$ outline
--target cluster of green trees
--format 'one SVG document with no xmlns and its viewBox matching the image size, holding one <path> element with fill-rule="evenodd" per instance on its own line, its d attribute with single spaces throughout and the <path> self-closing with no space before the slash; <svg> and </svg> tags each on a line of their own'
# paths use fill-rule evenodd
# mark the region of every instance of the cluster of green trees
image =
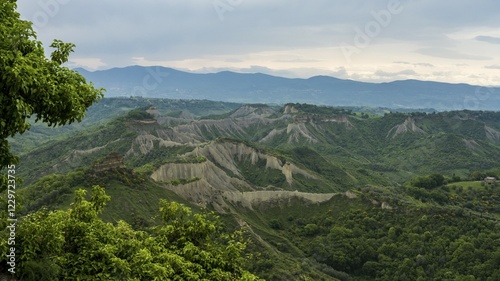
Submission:
<svg viewBox="0 0 500 281">
<path fill-rule="evenodd" d="M 202 163 L 206 161 L 207 160 L 206 157 L 202 156 L 191 155 L 186 157 L 187 156 L 177 157 L 174 161 L 173 159 L 173 163 Z"/>
<path fill-rule="evenodd" d="M 306 146 L 294 148 L 287 152 L 294 161 L 303 165 L 308 169 L 315 172 L 323 177 L 340 186 L 352 186 L 352 179 L 341 167 L 326 160 L 322 155 L 311 148 Z"/>
<path fill-rule="evenodd" d="M 162 223 L 145 231 L 134 230 L 130 225 L 122 221 L 115 224 L 102 222 L 99 215 L 110 198 L 102 187 L 93 186 L 91 198 L 86 200 L 86 190 L 76 190 L 74 204 L 67 210 L 50 211 L 41 210 L 23 217 L 18 223 L 16 230 L 16 249 L 19 267 L 16 274 L 23 280 L 139 280 L 261 280 L 243 269 L 243 264 L 249 257 L 242 256 L 246 243 L 241 232 L 225 233 L 218 219 L 211 213 L 194 213 L 187 207 L 181 204 L 164 200 L 160 201 L 160 214 Z M 7 234 L 4 230 L 1 234 L 0 248 L 3 254 L 8 251 Z M 1 259 L 2 263 L 7 262 L 4 254 Z"/>
<path fill-rule="evenodd" d="M 500 171 L 491 170 L 489 171 L 475 171 L 471 172 L 468 176 L 468 179 L 472 181 L 479 181 L 484 179 L 487 177 L 496 177 L 497 179 L 500 178 Z"/>
<path fill-rule="evenodd" d="M 412 186 L 424 188 L 428 189 L 432 189 L 444 185 L 446 181 L 444 176 L 440 174 L 434 174 L 427 176 L 423 176 L 417 177 L 411 180 L 410 183 Z"/>
<path fill-rule="evenodd" d="M 138 108 L 140 109 L 131 110 L 131 111 L 127 113 L 127 115 L 123 117 L 123 120 L 129 120 L 133 121 L 138 120 L 155 120 L 153 115 L 147 112 L 147 108 Z"/>
<path fill-rule="evenodd" d="M 443 206 L 454 206 L 460 208 L 460 212 L 465 213 L 473 213 L 488 217 L 492 217 L 492 215 L 500 213 L 500 189 L 495 183 L 491 184 L 487 184 L 478 181 L 488 176 L 498 177 L 498 173 L 494 170 L 487 171 L 475 171 L 469 174 L 468 178 L 474 181 L 461 181 L 461 177 L 455 176 L 448 178 L 438 174 L 434 174 L 426 176 L 420 176 L 412 179 L 407 182 L 404 187 L 404 191 L 408 194 L 422 202 L 436 203 Z"/>
<path fill-rule="evenodd" d="M 320 115 L 326 115 L 330 116 L 339 115 L 354 115 L 352 111 L 352 109 L 340 108 L 328 106 L 318 106 L 309 104 L 301 103 L 303 104 L 297 103 L 291 103 L 284 105 L 287 106 L 292 106 L 296 108 L 300 113 L 308 113 Z"/>
<path fill-rule="evenodd" d="M 345 272 L 344 280 L 484 280 L 491 281 L 500 279 L 500 226 L 497 222 L 458 212 L 454 207 L 430 207 L 418 208 L 412 205 L 400 205 L 391 210 L 382 209 L 374 205 L 366 199 L 350 199 L 340 196 L 325 205 L 304 209 L 300 212 L 286 208 L 281 211 L 289 215 L 277 216 L 270 220 L 270 226 L 304 252 L 310 258 L 326 266 L 323 270 L 338 278 L 343 276 L 334 270 Z M 266 215 L 277 212 L 271 209 Z M 280 250 L 293 251 L 289 247 Z"/>
<path fill-rule="evenodd" d="M 270 168 L 266 168 L 266 160 L 261 158 L 257 159 L 256 163 L 252 164 L 251 159 L 249 158 L 240 159 L 236 156 L 234 156 L 234 160 L 237 164 L 243 177 L 251 183 L 260 186 L 265 186 L 272 185 L 276 187 L 283 188 L 288 188 L 286 178 L 280 170 Z"/>
<path fill-rule="evenodd" d="M 185 158 L 179 156 L 191 151 L 193 148 L 187 145 L 170 146 L 168 147 L 160 146 L 158 140 L 153 142 L 154 147 L 155 148 L 146 154 L 138 153 L 137 157 L 131 157 L 127 160 L 126 164 L 133 167 L 143 167 L 138 170 L 149 175 L 156 169 L 163 165 L 167 163 L 201 163 L 207 160 L 202 156 L 183 157 Z M 138 147 L 136 151 L 140 151 Z"/>
<path fill-rule="evenodd" d="M 177 185 L 182 184 L 182 185 L 194 182 L 200 180 L 200 178 L 195 176 L 194 176 L 190 178 L 181 178 L 175 179 L 165 182 L 167 184 Z"/>
<path fill-rule="evenodd" d="M 30 212 L 38 210 L 43 207 L 52 206 L 62 201 L 64 196 L 72 193 L 78 187 L 83 187 L 81 184 L 90 178 L 81 171 L 73 171 L 66 175 L 56 174 L 49 175 L 42 178 L 31 188 L 19 190 L 18 194 L 18 198 L 23 207 L 18 209 L 20 214 L 26 214 Z"/>
</svg>

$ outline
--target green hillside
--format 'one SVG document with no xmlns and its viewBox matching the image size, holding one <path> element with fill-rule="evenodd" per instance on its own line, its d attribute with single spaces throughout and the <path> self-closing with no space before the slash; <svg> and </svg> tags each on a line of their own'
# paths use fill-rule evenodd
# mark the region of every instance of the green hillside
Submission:
<svg viewBox="0 0 500 281">
<path fill-rule="evenodd" d="M 124 105 L 138 109 L 117 119 L 105 115 L 103 121 L 112 120 L 104 124 L 75 128 L 71 134 L 45 137 L 45 144 L 18 152 L 23 155 L 24 166 L 29 173 L 23 174 L 26 180 L 55 172 L 63 172 L 90 164 L 95 160 L 112 152 L 123 154 L 128 167 L 133 169 L 151 162 L 160 163 L 165 154 L 173 155 L 192 150 L 218 138 L 227 138 L 244 142 L 270 153 L 275 153 L 286 156 L 304 166 L 310 165 L 317 158 L 313 153 L 318 153 L 325 162 L 313 164 L 324 166 L 321 175 L 347 188 L 359 184 L 375 183 L 380 184 L 398 184 L 420 173 L 438 172 L 449 175 L 455 173 L 465 177 L 468 171 L 486 169 L 496 166 L 500 155 L 500 114 L 492 112 L 473 112 L 469 111 L 434 113 L 388 113 L 383 116 L 365 119 L 357 117 L 351 110 L 295 104 L 289 104 L 282 108 L 259 105 L 248 105 L 233 110 L 232 105 L 211 102 L 175 101 L 148 99 L 104 99 L 104 105 L 111 113 L 123 110 Z M 32 134 L 14 138 L 14 144 L 32 143 Z M 307 147 L 310 151 L 298 162 L 296 156 L 301 147 Z M 169 114 L 181 109 L 186 112 L 181 116 L 173 117 Z M 227 112 L 219 117 L 212 114 L 223 109 Z M 151 112 L 145 117 L 138 112 Z M 294 112 L 284 113 L 292 107 Z M 313 170 L 319 167 L 305 167 Z"/>
<path fill-rule="evenodd" d="M 197 215 L 212 210 L 219 214 L 226 233 L 242 230 L 249 242 L 244 253 L 252 256 L 242 267 L 267 280 L 497 280 L 500 276 L 499 218 L 500 188 L 498 184 L 480 184 L 486 176 L 500 178 L 500 112 L 463 111 L 432 113 L 381 113 L 375 110 L 363 113 L 348 109 L 300 104 L 277 106 L 258 104 L 243 105 L 219 102 L 133 98 L 103 99 L 95 105 L 81 124 L 58 129 L 35 126 L 33 132 L 9 140 L 21 158 L 16 173 L 25 180 L 18 193 L 23 216 L 41 210 L 72 210 L 77 189 L 91 191 L 94 185 L 102 186 L 111 199 L 98 218 L 115 226 L 122 219 L 135 230 L 153 233 L 162 220 L 159 213 L 161 199 L 187 204 Z"/>
</svg>

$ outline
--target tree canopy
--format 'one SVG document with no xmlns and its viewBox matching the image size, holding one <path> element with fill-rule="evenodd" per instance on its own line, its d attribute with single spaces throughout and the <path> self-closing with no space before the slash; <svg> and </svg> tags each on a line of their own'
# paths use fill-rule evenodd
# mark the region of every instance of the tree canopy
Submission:
<svg viewBox="0 0 500 281">
<path fill-rule="evenodd" d="M 47 211 L 41 210 L 23 217 L 17 227 L 16 244 L 18 248 L 20 269 L 15 274 L 23 280 L 213 280 L 262 280 L 242 268 L 244 260 L 243 254 L 246 244 L 241 232 L 225 233 L 217 217 L 212 213 L 195 213 L 187 207 L 179 203 L 161 200 L 160 207 L 161 224 L 145 231 L 135 230 L 123 220 L 115 224 L 103 222 L 99 216 L 110 198 L 100 186 L 94 186 L 89 200 L 87 200 L 86 191 L 82 189 L 76 190 L 74 202 L 68 210 Z M 7 233 L 3 231 L 0 243 L 1 252 L 7 252 Z M 6 255 L 1 259 L 5 263 Z"/>
<path fill-rule="evenodd" d="M 1 36 L 0 47 L 0 169 L 17 161 L 16 157 L 11 153 L 7 138 L 26 131 L 31 127 L 28 118 L 35 117 L 35 122 L 39 120 L 46 123 L 50 126 L 62 125 L 76 121 L 81 121 L 87 108 L 103 96 L 103 89 L 96 89 L 92 83 L 88 83 L 82 75 L 64 66 L 75 45 L 71 43 L 65 43 L 56 39 L 49 47 L 54 48 L 50 58 L 46 57 L 42 43 L 36 39 L 36 34 L 30 21 L 22 20 L 17 10 L 16 0 L 0 0 L 0 32 Z"/>
</svg>

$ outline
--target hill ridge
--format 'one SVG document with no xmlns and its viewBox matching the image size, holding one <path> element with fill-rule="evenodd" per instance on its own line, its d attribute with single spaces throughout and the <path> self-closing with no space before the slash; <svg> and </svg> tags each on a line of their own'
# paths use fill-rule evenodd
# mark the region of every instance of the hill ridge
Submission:
<svg viewBox="0 0 500 281">
<path fill-rule="evenodd" d="M 283 104 L 289 102 L 300 102 L 316 104 L 351 106 L 356 105 L 401 108 L 433 108 L 439 110 L 471 109 L 476 110 L 498 110 L 500 106 L 500 88 L 478 86 L 461 83 L 456 84 L 441 82 L 413 80 L 399 80 L 390 82 L 378 83 L 362 82 L 353 80 L 341 79 L 329 76 L 316 76 L 308 78 L 287 78 L 258 73 L 239 73 L 228 71 L 213 73 L 194 73 L 157 66 L 144 67 L 140 65 L 92 72 L 75 69 L 89 80 L 94 82 L 97 86 L 107 88 L 106 97 L 121 96 L 136 96 L 170 98 L 201 99 L 249 103 L 274 103 Z"/>
</svg>

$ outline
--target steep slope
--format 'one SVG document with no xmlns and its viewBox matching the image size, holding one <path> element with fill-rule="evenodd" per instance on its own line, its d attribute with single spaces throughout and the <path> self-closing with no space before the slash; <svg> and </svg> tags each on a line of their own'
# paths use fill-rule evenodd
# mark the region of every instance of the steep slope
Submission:
<svg viewBox="0 0 500 281">
<path fill-rule="evenodd" d="M 417 133 L 424 134 L 425 132 L 415 124 L 415 120 L 413 118 L 409 117 L 404 121 L 406 122 L 403 123 L 395 126 L 388 132 L 387 137 L 395 138 L 397 136 L 404 133 L 411 132 Z"/>
<path fill-rule="evenodd" d="M 114 121 L 45 145 L 25 155 L 22 160 L 26 163 L 21 173 L 29 183 L 41 176 L 56 172 L 63 172 L 86 165 L 113 152 L 123 155 L 128 167 L 151 173 L 164 164 L 178 162 L 184 157 L 203 156 L 230 176 L 248 182 L 253 186 L 265 187 L 269 185 L 284 189 L 314 192 L 323 192 L 371 183 L 384 184 L 401 182 L 417 173 L 436 171 L 449 174 L 458 173 L 463 175 L 471 170 L 487 169 L 495 165 L 499 156 L 500 134 L 500 113 L 462 111 L 433 114 L 417 113 L 390 113 L 383 116 L 363 117 L 346 109 L 300 104 L 288 104 L 281 108 L 259 105 L 245 105 L 232 110 L 228 107 L 223 115 L 211 115 L 200 118 L 190 114 L 180 112 L 174 116 L 169 116 L 173 109 L 168 107 L 169 102 L 160 100 L 148 100 L 148 108 L 138 109 Z M 213 141 L 221 138 L 237 140 L 238 144 L 224 143 L 224 151 L 220 149 L 221 144 Z M 274 161 L 259 154 L 258 149 L 274 153 Z M 295 153 L 301 146 L 310 148 L 309 152 Z M 311 175 L 317 177 L 322 184 L 310 183 Z M 306 173 L 297 173 L 297 168 L 310 170 Z M 179 109 L 179 103 L 171 102 L 173 108 Z M 203 104 L 192 102 L 193 106 L 203 108 Z M 261 171 L 272 171 L 267 174 Z"/>
<path fill-rule="evenodd" d="M 319 192 L 339 190 L 334 184 L 329 185 L 317 175 L 299 167 L 283 158 L 268 154 L 240 142 L 227 140 L 218 140 L 196 148 L 182 156 L 186 158 L 201 157 L 206 160 L 200 163 L 168 163 L 161 166 L 151 174 L 151 178 L 158 182 L 166 183 L 166 187 L 181 196 L 191 201 L 205 206 L 210 205 L 222 212 L 224 209 L 228 209 L 227 202 L 233 203 L 241 203 L 249 207 L 256 201 L 268 201 L 276 198 L 299 197 L 314 201 L 320 200 L 315 198 L 326 198 L 321 195 L 311 196 L 307 193 L 296 192 L 301 186 L 300 182 L 296 183 L 295 177 L 299 176 L 306 179 L 311 187 L 315 185 Z M 296 190 L 294 192 L 284 190 Z"/>
</svg>

